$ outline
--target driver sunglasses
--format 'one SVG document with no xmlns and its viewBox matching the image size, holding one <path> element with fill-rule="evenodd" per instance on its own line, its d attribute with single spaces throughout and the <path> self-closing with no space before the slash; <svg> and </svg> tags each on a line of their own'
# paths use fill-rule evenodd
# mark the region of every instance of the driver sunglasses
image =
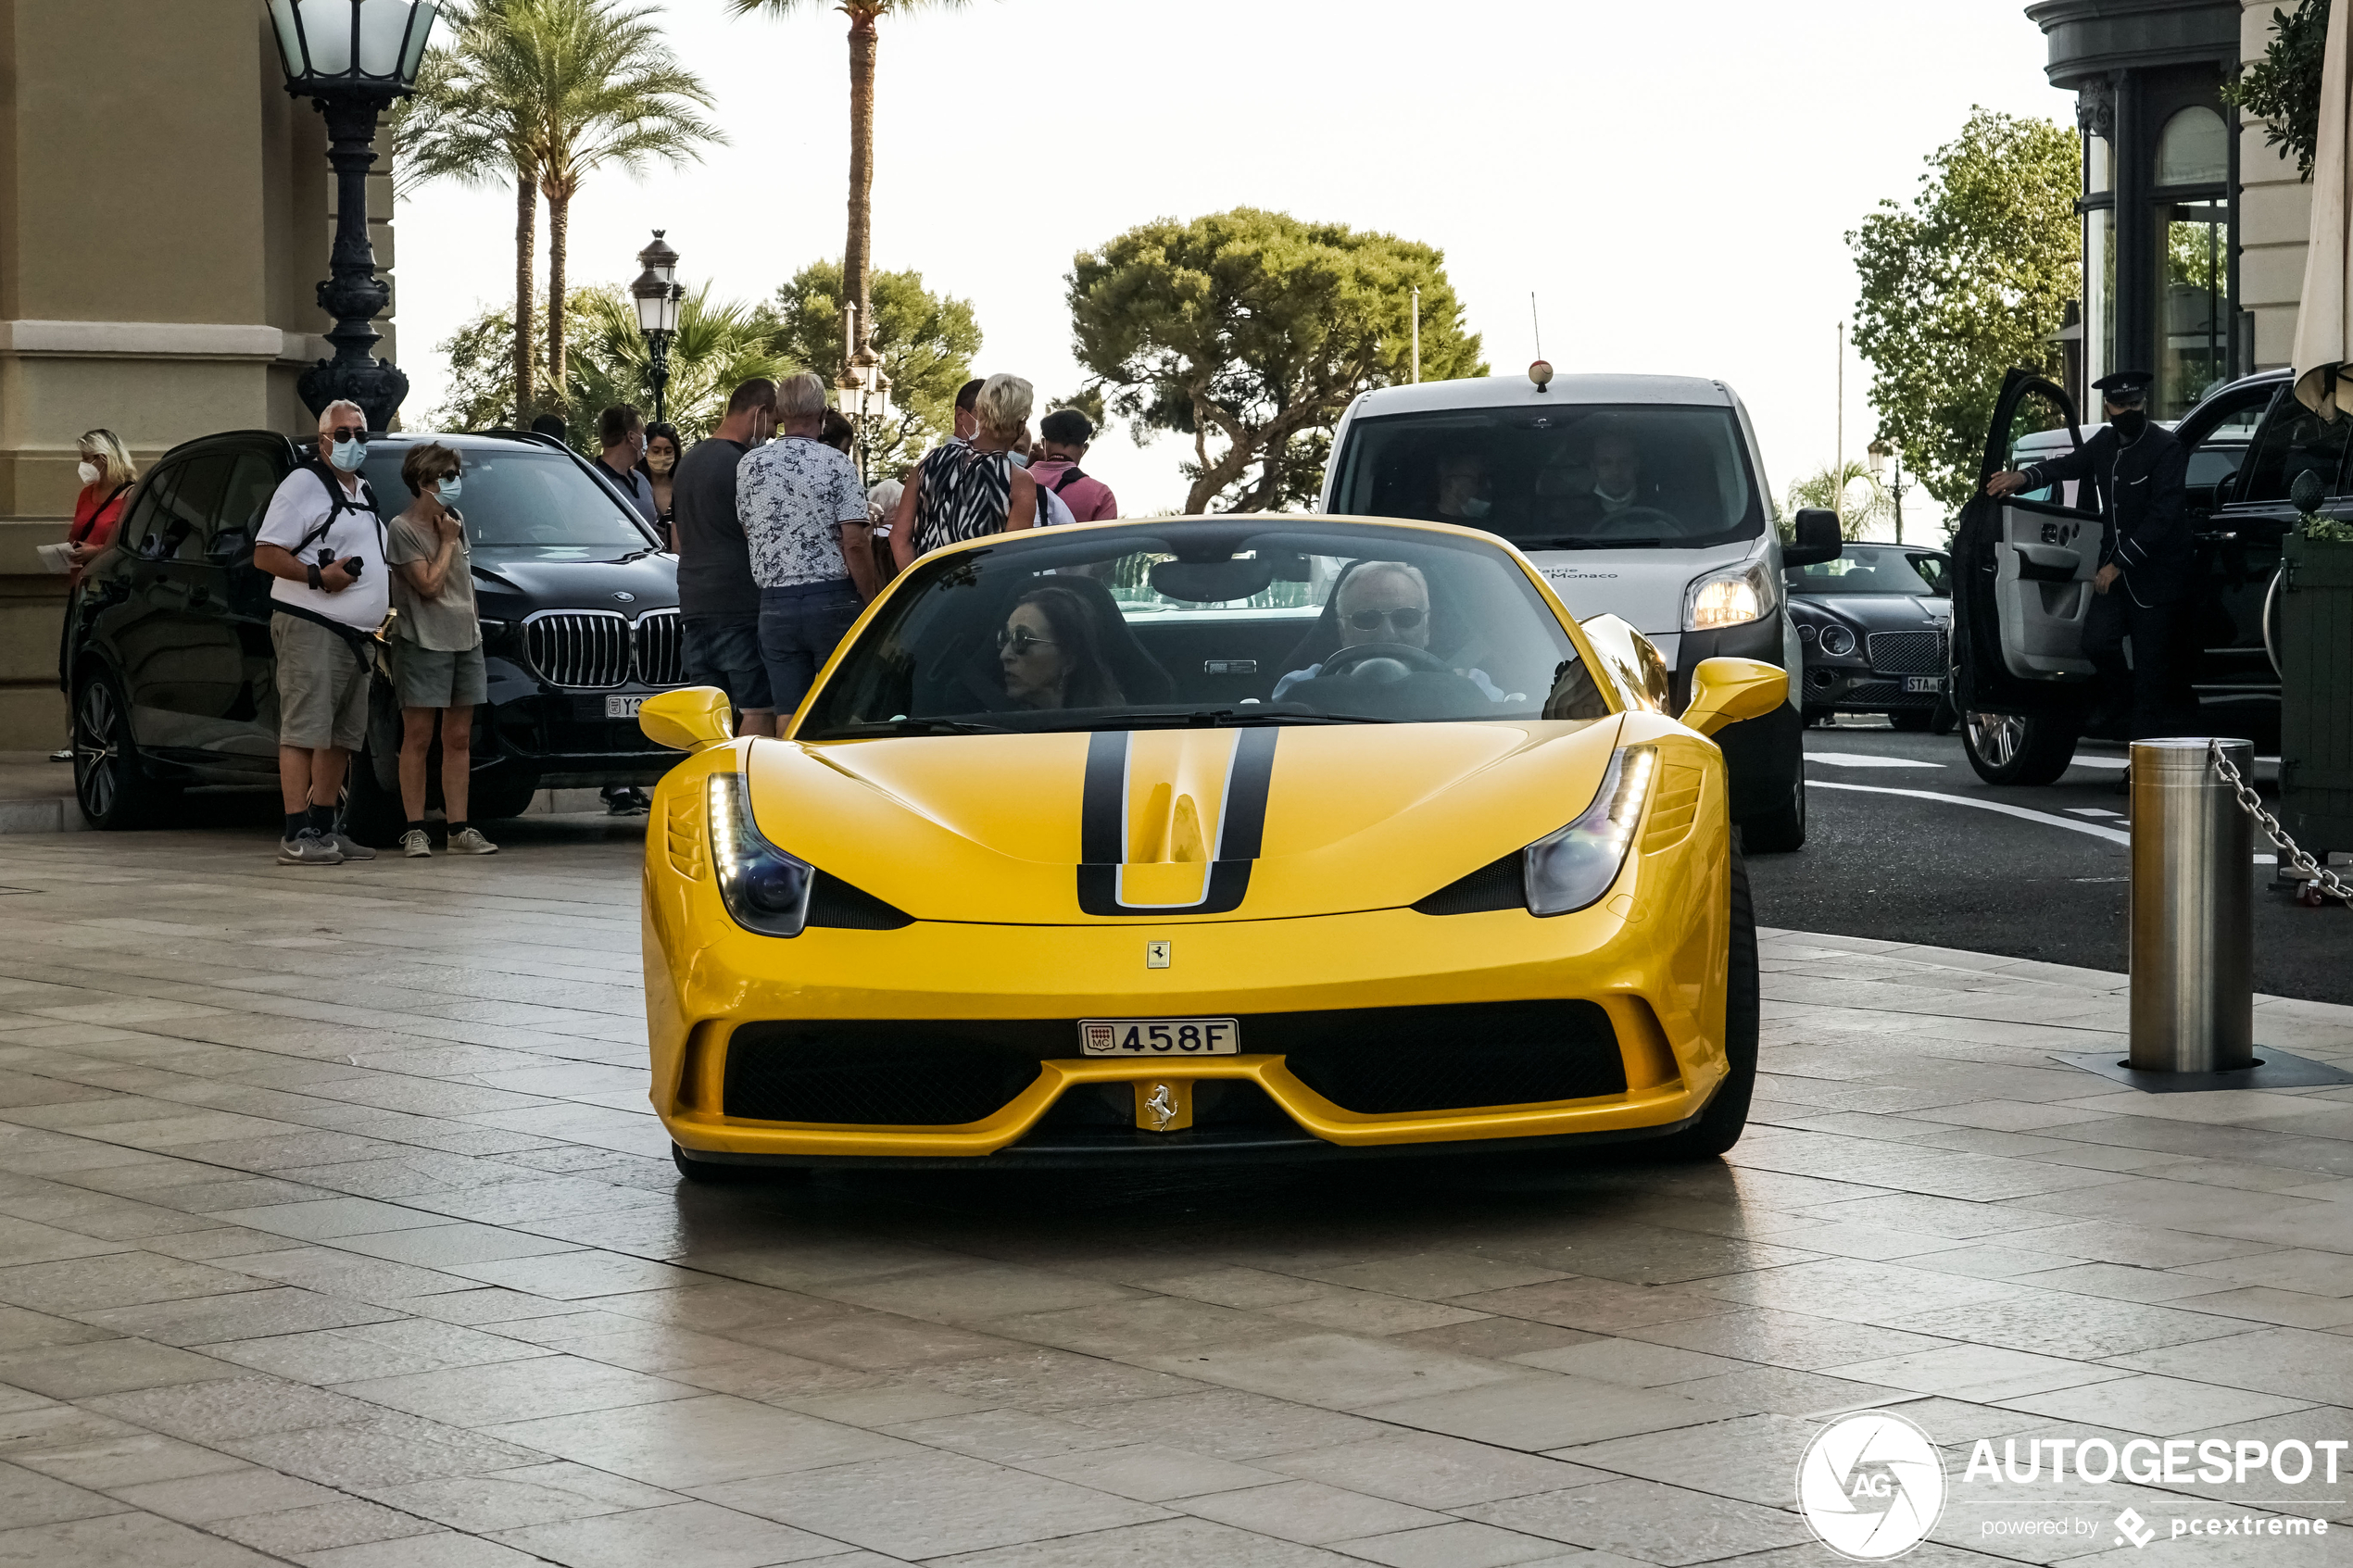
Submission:
<svg viewBox="0 0 2353 1568">
<path fill-rule="evenodd" d="M 1000 651 L 1010 650 L 1016 656 L 1026 656 L 1038 646 L 1057 646 L 1053 640 L 1038 637 L 1026 629 L 1011 631 L 1000 629 L 996 633 L 996 645 Z"/>
<path fill-rule="evenodd" d="M 347 440 L 359 441 L 365 445 L 368 439 L 368 433 L 364 427 L 339 426 L 331 429 L 328 433 L 328 438 L 331 442 L 339 443 Z"/>
<path fill-rule="evenodd" d="M 1367 632 L 1378 630 L 1385 621 L 1400 631 L 1411 631 L 1421 625 L 1428 613 L 1420 608 L 1404 607 L 1390 610 L 1364 609 L 1351 613 L 1347 618 L 1349 624 L 1355 630 Z"/>
</svg>

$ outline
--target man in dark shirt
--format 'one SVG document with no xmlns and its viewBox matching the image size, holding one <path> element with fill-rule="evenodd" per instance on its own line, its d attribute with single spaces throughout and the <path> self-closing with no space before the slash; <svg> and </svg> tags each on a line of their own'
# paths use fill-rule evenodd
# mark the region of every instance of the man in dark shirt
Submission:
<svg viewBox="0 0 2353 1568">
<path fill-rule="evenodd" d="M 2125 370 L 2094 383 L 2103 393 L 2107 425 L 2069 456 L 1994 474 L 1985 484 L 1989 495 L 2013 494 L 2068 480 L 2094 480 L 2106 522 L 2082 648 L 2096 671 L 2096 707 L 2086 726 L 2096 734 L 2124 724 L 2128 740 L 2197 734 L 2200 719 L 2192 683 L 2195 656 L 2194 540 L 2185 508 L 2186 452 L 2171 433 L 2147 419 L 2145 406 L 2151 373 Z M 2123 649 L 2129 638 L 2133 651 L 2129 666 Z"/>
<path fill-rule="evenodd" d="M 740 384 L 732 393 L 725 416 L 711 435 L 689 449 L 678 465 L 673 483 L 673 521 L 679 555 L 678 582 L 686 671 L 690 682 L 721 687 L 740 713 L 739 734 L 774 735 L 776 711 L 761 655 L 759 634 L 760 590 L 751 571 L 748 546 L 736 508 L 736 473 L 741 458 L 774 436 L 776 383 L 761 377 Z"/>
</svg>

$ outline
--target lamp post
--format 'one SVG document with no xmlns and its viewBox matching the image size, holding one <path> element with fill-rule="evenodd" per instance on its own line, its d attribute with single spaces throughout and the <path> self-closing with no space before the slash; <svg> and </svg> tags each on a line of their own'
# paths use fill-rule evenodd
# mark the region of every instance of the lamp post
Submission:
<svg viewBox="0 0 2353 1568">
<path fill-rule="evenodd" d="M 664 242 L 664 231 L 655 230 L 651 243 L 637 255 L 644 270 L 631 286 L 641 331 L 648 343 L 649 382 L 653 394 L 655 423 L 663 421 L 666 388 L 670 378 L 669 351 L 677 330 L 684 288 L 674 281 L 679 255 Z"/>
<path fill-rule="evenodd" d="M 870 485 L 875 483 L 872 468 L 872 452 L 891 412 L 890 381 L 883 368 L 881 357 L 860 328 L 856 304 L 845 307 L 845 366 L 837 384 L 838 408 L 853 425 L 862 483 Z"/>
<path fill-rule="evenodd" d="M 359 404 L 372 429 L 386 429 L 409 391 L 408 378 L 394 364 L 371 355 L 381 337 L 371 323 L 389 305 L 391 288 L 377 274 L 368 231 L 367 177 L 376 157 L 372 145 L 379 118 L 395 101 L 411 93 L 441 0 L 267 0 L 291 95 L 309 98 L 324 117 L 330 139 L 329 160 L 336 177 L 336 224 L 328 279 L 317 286 L 317 303 L 335 322 L 325 337 L 336 348 L 333 358 L 317 361 L 296 380 L 297 394 L 315 416 L 338 399 Z"/>
</svg>

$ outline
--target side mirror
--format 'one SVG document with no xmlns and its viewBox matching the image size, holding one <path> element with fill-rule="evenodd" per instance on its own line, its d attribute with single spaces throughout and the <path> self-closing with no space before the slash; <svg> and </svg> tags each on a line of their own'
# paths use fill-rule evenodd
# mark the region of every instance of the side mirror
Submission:
<svg viewBox="0 0 2353 1568">
<path fill-rule="evenodd" d="M 734 739 L 732 715 L 727 694 L 718 687 L 699 686 L 664 692 L 645 699 L 637 719 L 642 732 L 657 745 L 695 753 Z"/>
<path fill-rule="evenodd" d="M 1781 552 L 1784 564 L 1790 566 L 1809 566 L 1837 558 L 1843 552 L 1844 543 L 1837 513 L 1826 508 L 1801 508 L 1794 516 L 1794 542 L 1784 546 Z"/>
<path fill-rule="evenodd" d="M 1601 665 L 1600 672 L 1617 690 L 1622 707 L 1635 710 L 1666 713 L 1670 700 L 1671 678 L 1667 666 L 1655 645 L 1616 614 L 1604 614 L 1579 621 L 1579 628 Z"/>
<path fill-rule="evenodd" d="M 1736 721 L 1765 716 L 1787 700 L 1788 672 L 1777 667 L 1752 659 L 1720 657 L 1703 660 L 1692 673 L 1690 702 L 1679 720 L 1684 726 L 1710 736 Z"/>
</svg>

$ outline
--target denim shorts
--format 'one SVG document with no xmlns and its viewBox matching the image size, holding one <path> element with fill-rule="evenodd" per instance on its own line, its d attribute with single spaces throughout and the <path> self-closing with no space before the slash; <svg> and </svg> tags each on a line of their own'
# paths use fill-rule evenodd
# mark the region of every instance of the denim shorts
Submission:
<svg viewBox="0 0 2353 1568">
<path fill-rule="evenodd" d="M 848 578 L 824 582 L 762 589 L 759 626 L 760 646 L 776 710 L 781 714 L 795 712 L 813 684 L 815 676 L 862 611 L 864 605 Z"/>
<path fill-rule="evenodd" d="M 774 708 L 768 673 L 761 659 L 759 617 L 756 613 L 748 615 L 687 615 L 682 621 L 684 667 L 686 678 L 692 684 L 716 686 L 726 693 L 732 706 L 740 711 L 772 711 Z"/>
</svg>

